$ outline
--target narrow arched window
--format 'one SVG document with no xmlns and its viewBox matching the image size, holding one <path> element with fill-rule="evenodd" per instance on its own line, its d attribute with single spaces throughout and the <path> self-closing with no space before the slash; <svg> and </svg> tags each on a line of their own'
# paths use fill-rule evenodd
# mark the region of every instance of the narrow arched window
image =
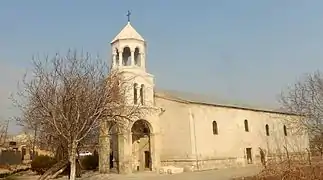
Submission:
<svg viewBox="0 0 323 180">
<path fill-rule="evenodd" d="M 270 135 L 269 132 L 269 125 L 267 124 L 265 125 L 266 135 L 269 136 Z"/>
<path fill-rule="evenodd" d="M 247 132 L 249 132 L 248 120 L 244 120 L 244 125 L 246 133 Z"/>
<path fill-rule="evenodd" d="M 140 95 L 141 105 L 144 105 L 144 85 L 142 84 L 140 88 Z"/>
<path fill-rule="evenodd" d="M 214 135 L 218 135 L 218 129 L 217 122 L 215 121 L 213 121 L 212 124 L 213 129 L 213 133 Z"/>
<path fill-rule="evenodd" d="M 134 56 L 134 60 L 135 64 L 136 65 L 140 67 L 141 65 L 141 61 L 140 57 L 141 57 L 139 48 L 137 48 L 139 47 L 135 48 Z"/>
<path fill-rule="evenodd" d="M 136 82 L 133 87 L 133 89 L 134 93 L 133 91 L 134 99 L 134 104 L 137 104 L 138 102 L 137 89 L 138 84 Z"/>
<path fill-rule="evenodd" d="M 287 135 L 287 129 L 285 125 L 283 126 L 284 134 L 286 137 Z"/>
</svg>

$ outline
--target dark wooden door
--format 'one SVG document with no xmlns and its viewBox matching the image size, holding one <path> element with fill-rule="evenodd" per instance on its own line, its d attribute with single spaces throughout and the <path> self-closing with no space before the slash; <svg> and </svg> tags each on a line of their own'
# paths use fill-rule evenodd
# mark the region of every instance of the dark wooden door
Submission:
<svg viewBox="0 0 323 180">
<path fill-rule="evenodd" d="M 248 164 L 252 164 L 252 151 L 251 150 L 253 149 L 249 148 L 246 148 L 247 160 Z"/>
<path fill-rule="evenodd" d="M 145 167 L 146 169 L 150 169 L 150 163 L 151 159 L 150 161 L 151 157 L 150 152 L 148 151 L 143 152 L 145 153 Z"/>
</svg>

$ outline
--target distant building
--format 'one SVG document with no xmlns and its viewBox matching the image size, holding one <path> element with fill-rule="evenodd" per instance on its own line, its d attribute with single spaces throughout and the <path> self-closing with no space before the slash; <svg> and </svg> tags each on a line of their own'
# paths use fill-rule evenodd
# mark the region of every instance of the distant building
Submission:
<svg viewBox="0 0 323 180">
<path fill-rule="evenodd" d="M 9 150 L 20 151 L 22 154 L 23 159 L 25 155 L 29 156 L 24 158 L 26 158 L 30 159 L 30 156 L 34 153 L 32 153 L 34 142 L 34 136 L 30 134 L 26 133 L 21 133 L 17 135 L 9 135 L 5 143 L 2 148 L 4 150 Z M 53 155 L 53 153 L 49 152 L 49 151 L 39 147 L 36 143 L 35 145 L 35 155 Z"/>
</svg>

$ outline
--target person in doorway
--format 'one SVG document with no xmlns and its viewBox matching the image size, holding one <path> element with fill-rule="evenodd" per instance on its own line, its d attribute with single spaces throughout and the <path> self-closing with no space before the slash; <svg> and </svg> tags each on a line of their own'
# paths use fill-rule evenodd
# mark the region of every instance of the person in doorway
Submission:
<svg viewBox="0 0 323 180">
<path fill-rule="evenodd" d="M 262 165 L 266 168 L 266 162 L 265 157 L 265 153 L 263 149 L 259 147 L 261 160 Z"/>
</svg>

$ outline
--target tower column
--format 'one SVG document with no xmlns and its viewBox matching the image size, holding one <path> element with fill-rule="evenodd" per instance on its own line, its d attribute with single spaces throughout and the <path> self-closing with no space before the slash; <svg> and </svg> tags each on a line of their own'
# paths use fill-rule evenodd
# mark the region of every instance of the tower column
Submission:
<svg viewBox="0 0 323 180">
<path fill-rule="evenodd" d="M 144 60 L 145 56 L 143 52 L 140 53 L 140 57 L 141 65 L 140 63 L 141 67 L 141 68 L 145 69 L 145 58 Z"/>
<path fill-rule="evenodd" d="M 131 66 L 134 66 L 135 64 L 135 60 L 134 57 L 135 59 L 134 52 L 136 51 L 132 50 L 131 51 Z"/>
<path fill-rule="evenodd" d="M 140 89 L 141 85 L 139 83 L 137 87 L 136 86 L 137 96 L 137 104 L 140 104 L 141 100 L 140 93 Z"/>
<path fill-rule="evenodd" d="M 132 173 L 132 154 L 131 143 L 132 139 L 131 136 L 131 132 L 127 131 L 125 131 L 118 134 L 118 170 L 120 174 L 128 174 Z"/>
<path fill-rule="evenodd" d="M 117 66 L 116 62 L 116 58 L 117 54 L 116 52 L 113 52 L 112 61 L 112 67 L 113 67 Z"/>
<path fill-rule="evenodd" d="M 119 66 L 122 66 L 123 60 L 123 51 L 119 51 Z"/>
</svg>

